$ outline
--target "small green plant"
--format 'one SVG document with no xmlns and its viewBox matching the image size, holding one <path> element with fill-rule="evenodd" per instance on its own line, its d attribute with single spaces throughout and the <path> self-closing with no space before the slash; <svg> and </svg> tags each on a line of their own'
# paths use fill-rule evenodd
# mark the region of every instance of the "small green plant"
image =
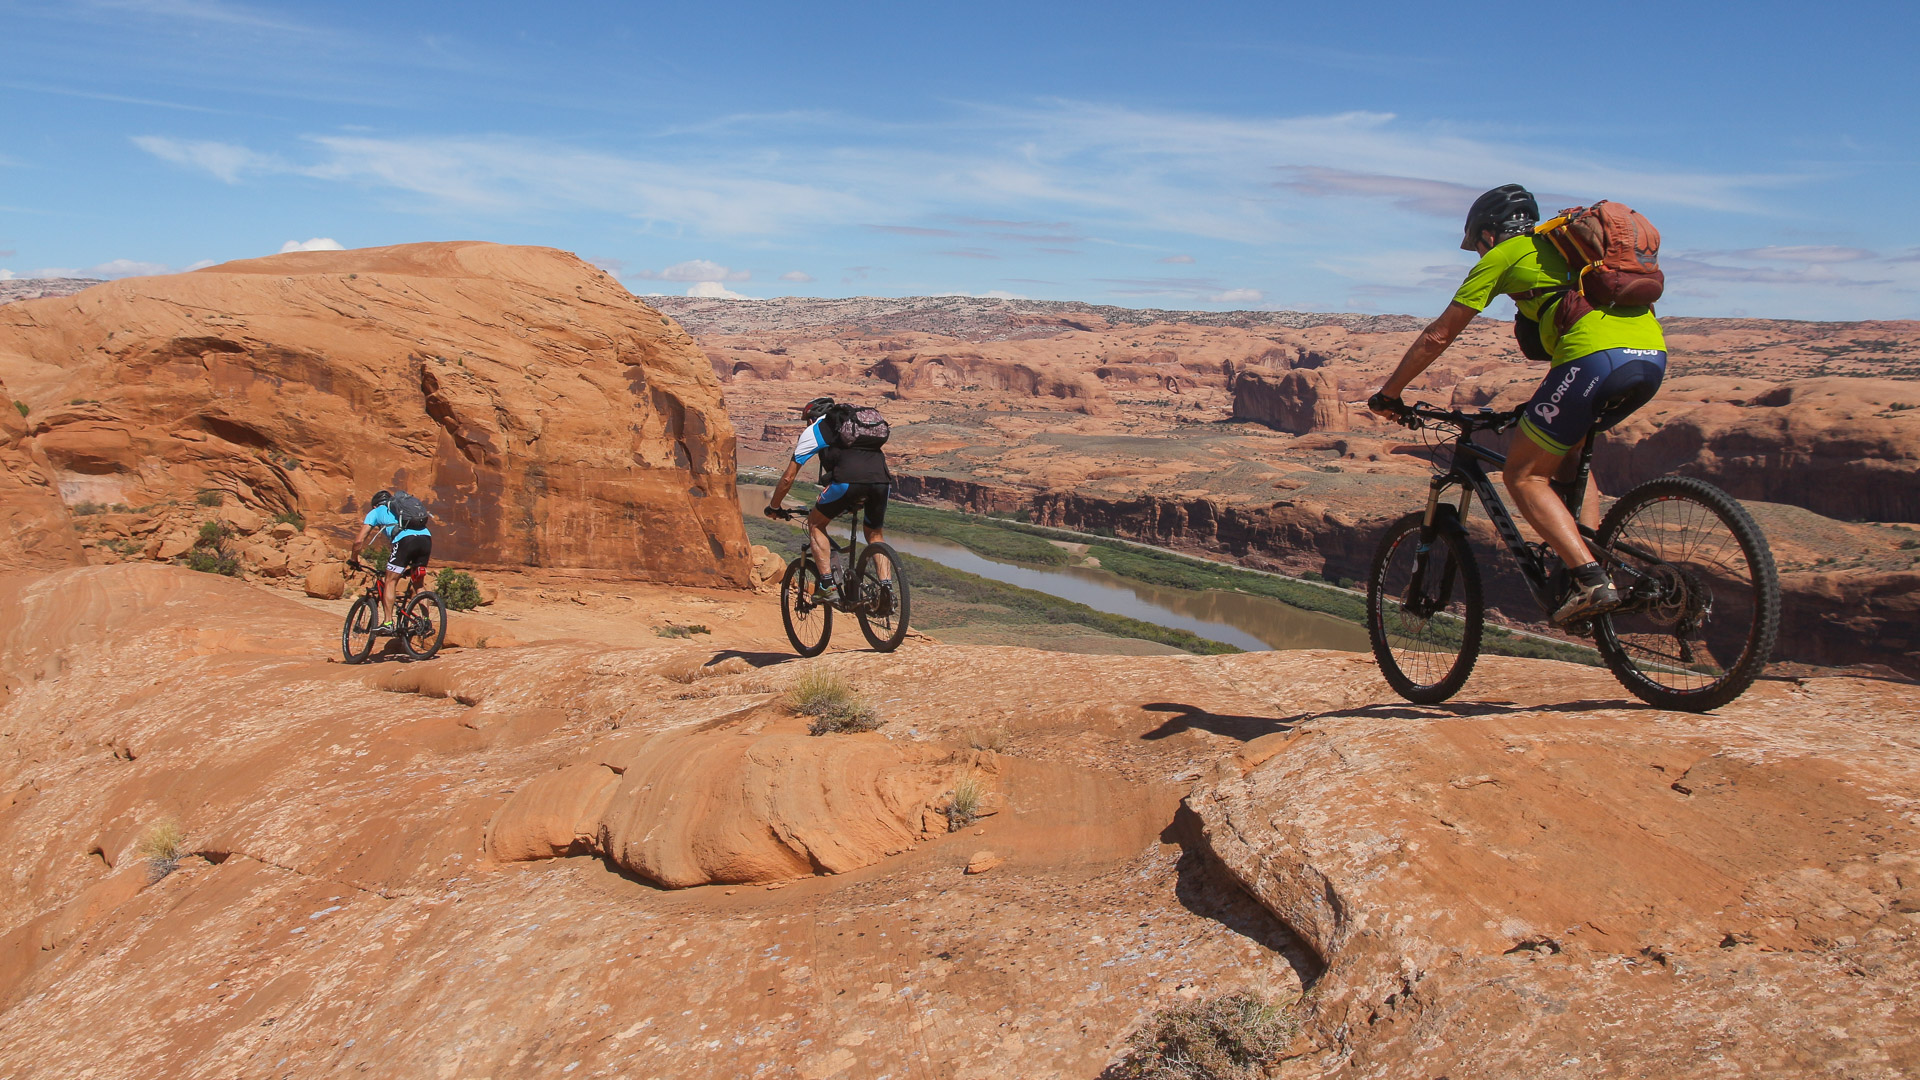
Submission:
<svg viewBox="0 0 1920 1080">
<path fill-rule="evenodd" d="M 452 568 L 442 568 L 435 576 L 434 590 L 450 608 L 461 611 L 470 610 L 478 606 L 481 599 L 478 584 L 470 573 Z"/>
<path fill-rule="evenodd" d="M 216 507 L 224 504 L 225 492 L 218 489 L 207 489 L 199 492 L 196 496 L 196 502 L 200 505 L 206 507 Z"/>
<path fill-rule="evenodd" d="M 217 548 L 232 536 L 229 526 L 225 522 L 217 521 L 208 521 L 201 524 L 198 531 L 197 546 Z"/>
<path fill-rule="evenodd" d="M 1914 409 L 1920 406 L 1913 403 L 1897 402 L 1889 405 L 1888 412 L 1900 412 Z"/>
<path fill-rule="evenodd" d="M 296 511 L 286 511 L 275 514 L 272 520 L 276 523 L 293 525 L 298 531 L 304 531 L 306 527 L 304 516 Z"/>
<path fill-rule="evenodd" d="M 101 504 L 88 501 L 74 505 L 71 509 L 71 513 L 76 516 L 89 516 L 96 515 L 105 511 L 106 507 Z"/>
<path fill-rule="evenodd" d="M 111 512 L 123 514 L 133 512 L 132 508 L 127 504 L 123 503 L 114 503 L 110 508 Z"/>
<path fill-rule="evenodd" d="M 962 829 L 974 823 L 978 819 L 983 793 L 982 785 L 970 773 L 957 781 L 948 805 L 944 810 L 950 832 Z"/>
<path fill-rule="evenodd" d="M 185 553 L 185 565 L 196 571 L 234 577 L 239 575 L 240 568 L 238 560 L 216 549 L 197 548 Z"/>
<path fill-rule="evenodd" d="M 873 731 L 883 723 L 874 708 L 855 693 L 845 678 L 832 672 L 812 671 L 802 676 L 788 693 L 787 704 L 796 713 L 814 718 L 808 726 L 811 735 Z"/>
<path fill-rule="evenodd" d="M 16 400 L 13 403 L 15 408 L 24 419 L 29 414 L 30 408 L 24 401 Z"/>
<path fill-rule="evenodd" d="M 686 625 L 669 624 L 653 628 L 656 635 L 665 638 L 689 638 L 697 634 L 710 634 L 710 629 L 702 624 L 690 624 Z"/>
<path fill-rule="evenodd" d="M 1119 1080 L 1260 1080 L 1267 1075 L 1267 1066 L 1276 1063 L 1299 1031 L 1297 1018 L 1247 992 L 1236 992 L 1202 1001 L 1173 1006 L 1156 1013 L 1145 1026 L 1131 1037 L 1124 1058 L 1104 1075 Z"/>
<path fill-rule="evenodd" d="M 173 872 L 185 852 L 183 847 L 185 835 L 180 825 L 171 819 L 164 818 L 148 826 L 136 846 L 136 853 L 148 861 L 149 882 L 156 882 Z"/>
</svg>

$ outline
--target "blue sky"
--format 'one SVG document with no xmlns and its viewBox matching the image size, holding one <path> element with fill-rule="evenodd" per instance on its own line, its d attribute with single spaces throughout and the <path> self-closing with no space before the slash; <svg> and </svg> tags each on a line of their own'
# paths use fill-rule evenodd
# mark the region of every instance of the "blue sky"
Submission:
<svg viewBox="0 0 1920 1080">
<path fill-rule="evenodd" d="M 1669 313 L 1831 319 L 1920 318 L 1919 19 L 1909 5 L 1621 4 L 1522 9 L 1496 5 L 1216 3 L 723 4 L 247 3 L 236 0 L 0 1 L 0 276 L 159 273 L 326 240 L 349 247 L 470 238 L 568 248 L 614 271 L 633 291 L 777 296 L 994 294 L 1159 307 L 1438 312 L 1472 258 L 1456 249 L 1465 207 L 1481 189 L 1517 180 L 1554 206 L 1614 197 L 1644 211 L 1664 230 Z"/>
</svg>

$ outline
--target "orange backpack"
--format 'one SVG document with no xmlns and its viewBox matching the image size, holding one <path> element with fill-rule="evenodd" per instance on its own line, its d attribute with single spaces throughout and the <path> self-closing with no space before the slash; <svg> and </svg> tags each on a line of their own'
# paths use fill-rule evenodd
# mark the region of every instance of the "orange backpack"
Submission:
<svg viewBox="0 0 1920 1080">
<path fill-rule="evenodd" d="M 1602 201 L 1591 206 L 1570 208 L 1535 227 L 1534 234 L 1546 236 L 1567 260 L 1577 277 L 1555 310 L 1555 324 L 1562 334 L 1595 307 L 1648 307 L 1660 299 L 1664 290 L 1664 273 L 1658 267 L 1660 233 L 1645 216 L 1618 202 Z"/>
</svg>

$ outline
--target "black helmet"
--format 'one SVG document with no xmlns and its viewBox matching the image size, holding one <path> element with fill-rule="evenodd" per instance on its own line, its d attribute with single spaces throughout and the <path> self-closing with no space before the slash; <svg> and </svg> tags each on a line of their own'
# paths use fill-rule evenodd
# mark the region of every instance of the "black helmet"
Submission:
<svg viewBox="0 0 1920 1080">
<path fill-rule="evenodd" d="M 392 498 L 392 493 L 387 490 L 380 490 L 375 493 L 372 498 L 371 503 L 372 507 L 380 507 L 389 505 Z"/>
<path fill-rule="evenodd" d="M 1461 250 L 1475 251 L 1482 231 L 1492 231 L 1501 241 L 1531 228 L 1540 218 L 1538 206 L 1532 194 L 1519 184 L 1508 184 L 1487 191 L 1475 200 L 1467 216 Z"/>
<path fill-rule="evenodd" d="M 818 419 L 826 413 L 835 403 L 833 397 L 823 396 L 812 400 L 803 407 L 802 412 L 805 421 L 810 423 Z"/>
</svg>

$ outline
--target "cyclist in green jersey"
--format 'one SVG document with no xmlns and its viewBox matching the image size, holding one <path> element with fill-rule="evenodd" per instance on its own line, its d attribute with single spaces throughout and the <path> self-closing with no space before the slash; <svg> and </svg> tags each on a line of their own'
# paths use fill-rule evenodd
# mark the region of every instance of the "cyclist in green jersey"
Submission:
<svg viewBox="0 0 1920 1080">
<path fill-rule="evenodd" d="M 1560 333 L 1553 312 L 1575 279 L 1565 259 L 1549 240 L 1532 232 L 1540 217 L 1534 197 L 1519 185 L 1506 185 L 1482 194 L 1469 212 L 1461 248 L 1481 255 L 1448 306 L 1409 347 L 1390 378 L 1368 403 L 1374 411 L 1393 416 L 1401 406 L 1400 395 L 1498 295 L 1512 295 L 1522 316 L 1537 322 L 1542 345 L 1551 355 L 1549 372 L 1525 408 L 1503 472 L 1504 483 L 1524 517 L 1571 571 L 1573 588 L 1551 618 L 1557 626 L 1603 613 L 1618 605 L 1619 595 L 1585 543 L 1563 496 L 1572 495 L 1582 446 L 1590 434 L 1616 425 L 1654 396 L 1666 372 L 1666 343 L 1651 307 L 1596 308 Z M 1581 513 L 1589 527 L 1598 527 L 1599 494 L 1590 475 Z"/>
</svg>

